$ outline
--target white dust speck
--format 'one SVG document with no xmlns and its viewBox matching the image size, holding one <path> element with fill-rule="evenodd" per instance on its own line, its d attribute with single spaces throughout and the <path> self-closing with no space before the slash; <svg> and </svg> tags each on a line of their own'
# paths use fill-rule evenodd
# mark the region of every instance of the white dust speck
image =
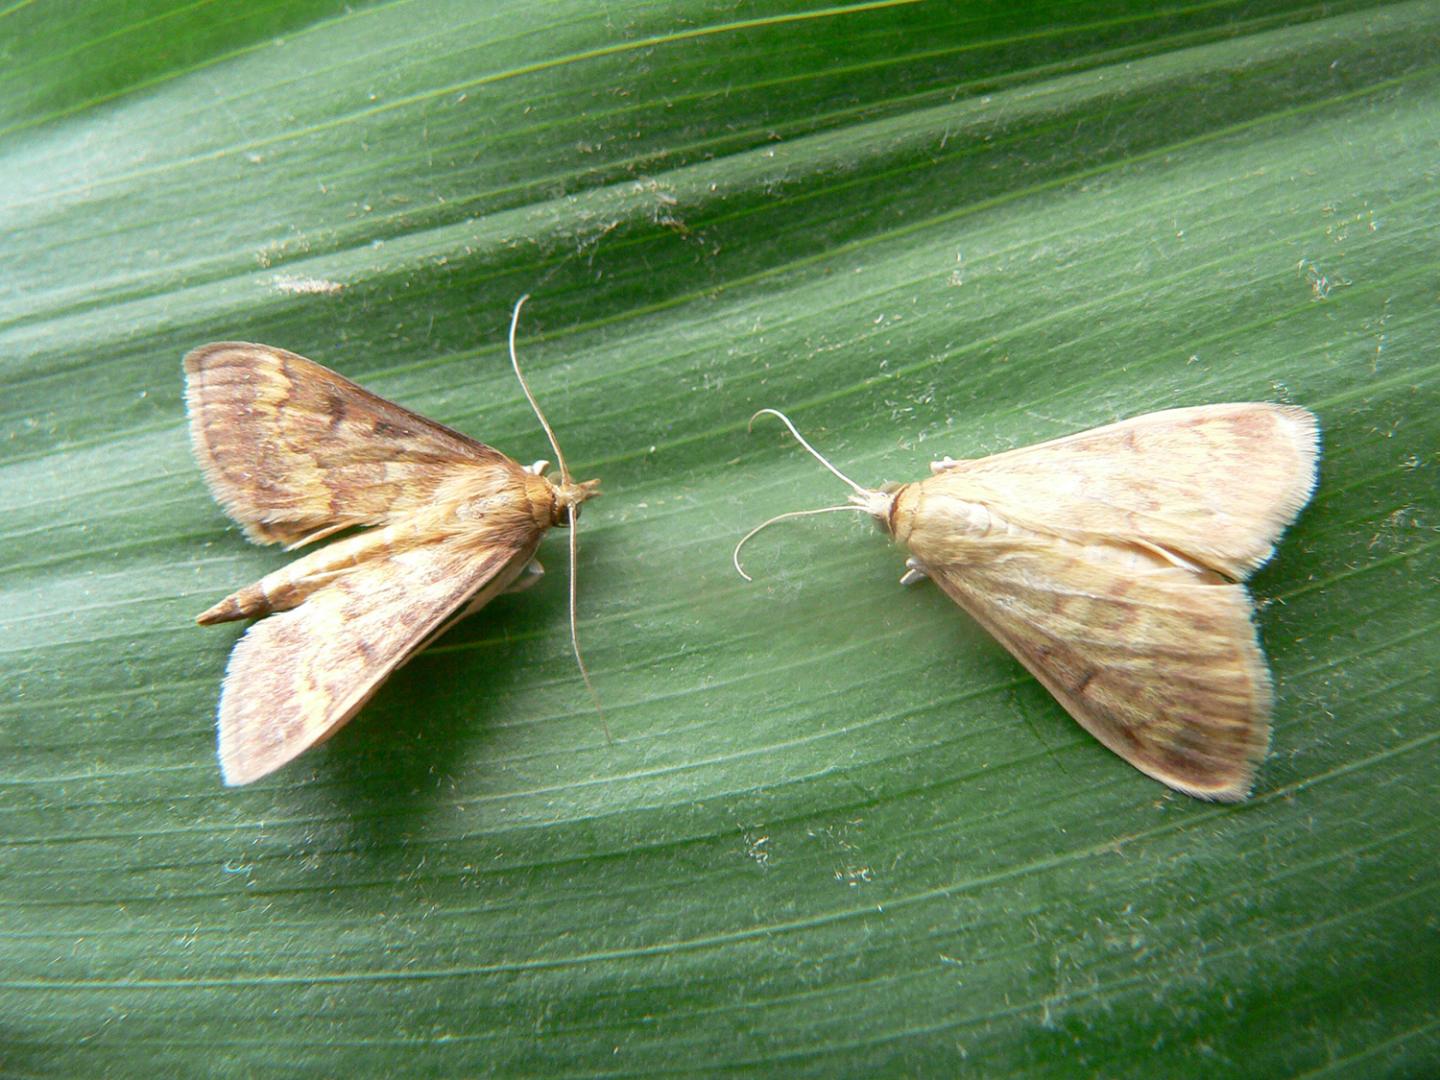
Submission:
<svg viewBox="0 0 1440 1080">
<path fill-rule="evenodd" d="M 325 279 L 309 277 L 281 276 L 273 280 L 272 285 L 277 291 L 298 295 L 332 295 L 341 292 L 345 286 L 341 283 Z"/>
</svg>

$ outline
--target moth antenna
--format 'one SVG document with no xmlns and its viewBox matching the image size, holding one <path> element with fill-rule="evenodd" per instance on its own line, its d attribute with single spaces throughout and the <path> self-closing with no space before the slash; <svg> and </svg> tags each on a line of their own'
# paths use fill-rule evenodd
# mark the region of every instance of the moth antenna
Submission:
<svg viewBox="0 0 1440 1080">
<path fill-rule="evenodd" d="M 760 416 L 768 414 L 778 418 L 787 428 L 795 439 L 828 470 L 846 484 L 859 495 L 869 495 L 870 491 L 849 478 L 817 451 L 799 432 L 789 418 L 779 411 L 771 408 L 765 408 L 755 412 L 747 426 L 747 431 L 753 430 L 753 420 Z"/>
<path fill-rule="evenodd" d="M 572 648 L 583 680 L 601 720 L 607 743 L 613 741 L 599 696 L 583 659 L 578 640 L 577 599 L 578 507 L 571 507 L 569 527 L 569 623 Z M 551 427 L 531 391 L 520 367 L 516 347 L 518 323 L 522 307 L 529 298 L 529 294 L 524 294 L 516 302 L 513 308 L 508 337 L 509 353 L 515 373 L 525 395 L 546 434 L 554 453 L 563 484 L 571 484 L 572 480 L 562 451 Z"/>
<path fill-rule="evenodd" d="M 531 391 L 520 367 L 516 349 L 516 336 L 521 308 L 529 298 L 529 294 L 525 294 L 517 300 L 513 309 L 509 332 L 509 351 L 513 368 L 525 395 L 547 436 L 554 452 L 563 482 L 567 484 L 572 482 L 565 460 L 554 433 Z"/>
<path fill-rule="evenodd" d="M 739 575 L 748 582 L 754 579 L 744 571 L 740 561 L 740 551 L 746 543 L 761 531 L 771 525 L 784 520 L 842 511 L 873 512 L 868 505 L 844 504 L 806 510 L 786 512 L 768 519 L 747 533 L 737 544 L 732 554 L 732 562 Z"/>
<path fill-rule="evenodd" d="M 600 699 L 581 655 L 578 639 L 577 612 L 577 584 L 578 524 L 579 516 L 576 508 L 572 508 L 569 532 L 569 618 L 572 647 L 583 680 L 601 720 L 607 744 L 613 743 L 608 723 Z"/>
</svg>

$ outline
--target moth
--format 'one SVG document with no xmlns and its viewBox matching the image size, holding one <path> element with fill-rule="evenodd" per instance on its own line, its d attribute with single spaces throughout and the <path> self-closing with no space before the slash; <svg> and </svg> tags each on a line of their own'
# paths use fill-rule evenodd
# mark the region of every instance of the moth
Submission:
<svg viewBox="0 0 1440 1080">
<path fill-rule="evenodd" d="M 1315 415 L 1297 406 L 1239 403 L 1167 410 L 984 458 L 936 461 L 925 480 L 867 490 L 826 461 L 781 413 L 767 408 L 806 449 L 854 491 L 847 504 L 779 515 L 751 531 L 734 550 L 733 563 L 743 577 L 739 549 L 762 528 L 786 518 L 848 510 L 868 513 L 909 553 L 902 585 L 929 578 L 1005 647 L 1088 732 L 1138 770 L 1187 795 L 1234 802 L 1249 795 L 1255 770 L 1268 749 L 1272 688 L 1244 581 L 1272 556 L 1280 535 L 1307 503 L 1316 483 L 1320 433 Z"/>
<path fill-rule="evenodd" d="M 197 348 L 184 357 L 189 424 L 195 454 L 214 498 L 253 542 L 297 548 L 356 527 L 366 527 L 323 546 L 228 596 L 196 617 L 201 625 L 266 616 L 248 629 L 231 653 L 218 707 L 219 760 L 225 784 L 242 785 L 267 775 L 334 733 L 356 713 L 394 671 L 459 618 L 479 610 L 498 594 L 531 585 L 543 571 L 534 555 L 551 526 L 570 528 L 570 635 L 579 660 L 574 608 L 576 531 L 581 504 L 598 494 L 598 481 L 573 482 L 557 442 L 520 371 L 514 345 L 522 298 L 511 316 L 509 343 L 515 373 L 555 452 L 560 480 L 549 479 L 545 460 L 525 468 L 502 452 L 371 393 L 328 368 L 283 349 L 241 342 L 218 342 Z"/>
</svg>

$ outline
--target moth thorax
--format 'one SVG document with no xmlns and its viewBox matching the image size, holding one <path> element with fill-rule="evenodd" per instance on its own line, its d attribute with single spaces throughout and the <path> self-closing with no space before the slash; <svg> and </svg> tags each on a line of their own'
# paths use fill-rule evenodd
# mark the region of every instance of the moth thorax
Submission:
<svg viewBox="0 0 1440 1080">
<path fill-rule="evenodd" d="M 922 482 L 907 485 L 895 493 L 895 501 L 889 517 L 890 531 L 895 539 L 914 548 L 918 544 L 923 547 L 975 540 L 992 535 L 1016 533 L 1024 531 L 993 512 L 985 504 L 957 497 L 932 482 Z"/>
<path fill-rule="evenodd" d="M 543 476 L 532 473 L 526 470 L 522 482 L 526 506 L 536 528 L 542 530 L 547 529 L 555 523 L 558 488 Z"/>
</svg>

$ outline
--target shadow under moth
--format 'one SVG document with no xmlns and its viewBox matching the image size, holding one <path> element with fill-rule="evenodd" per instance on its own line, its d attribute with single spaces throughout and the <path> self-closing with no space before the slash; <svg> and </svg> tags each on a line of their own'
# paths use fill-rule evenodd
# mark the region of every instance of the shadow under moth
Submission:
<svg viewBox="0 0 1440 1080">
<path fill-rule="evenodd" d="M 265 776 L 334 733 L 363 706 L 390 674 L 458 619 L 479 609 L 500 593 L 533 583 L 542 571 L 533 556 L 551 526 L 575 526 L 581 503 L 597 494 L 598 481 L 573 482 L 552 432 L 520 373 L 514 345 L 522 298 L 512 314 L 509 342 L 516 375 L 554 450 L 560 473 L 558 484 L 545 476 L 548 461 L 527 467 L 480 442 L 369 392 L 321 365 L 284 350 L 256 344 L 223 341 L 196 348 L 183 359 L 193 448 L 213 496 L 252 542 L 297 548 L 353 527 L 368 526 L 314 551 L 226 597 L 196 618 L 202 624 L 268 616 L 250 627 L 231 653 L 218 708 L 219 758 L 225 784 L 241 785 Z M 575 528 L 570 529 L 571 638 L 579 658 L 574 609 Z"/>
<path fill-rule="evenodd" d="M 910 552 L 903 585 L 930 578 L 1031 672 L 1085 729 L 1140 771 L 1192 797 L 1231 801 L 1245 799 L 1268 746 L 1272 688 L 1243 581 L 1270 558 L 1280 535 L 1308 502 L 1316 482 L 1320 432 L 1315 416 L 1303 408 L 1261 403 L 1210 405 L 1151 413 L 1089 431 L 979 459 L 935 461 L 928 479 L 871 490 L 852 481 L 817 453 L 782 413 L 768 409 L 805 448 L 855 492 L 846 505 L 780 514 L 748 533 L 736 547 L 733 562 L 743 577 L 739 549 L 762 528 L 786 518 L 848 510 L 867 513 Z"/>
</svg>

